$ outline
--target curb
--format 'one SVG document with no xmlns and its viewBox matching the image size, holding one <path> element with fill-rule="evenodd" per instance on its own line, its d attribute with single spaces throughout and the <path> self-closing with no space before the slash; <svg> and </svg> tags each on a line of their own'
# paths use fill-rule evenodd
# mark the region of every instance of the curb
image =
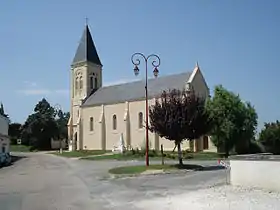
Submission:
<svg viewBox="0 0 280 210">
<path fill-rule="evenodd" d="M 176 174 L 174 175 L 181 174 L 185 174 L 189 172 L 196 171 L 194 170 L 186 169 L 182 169 L 180 170 L 170 170 L 162 171 L 150 173 L 145 173 L 146 171 L 142 173 L 138 174 L 120 174 L 122 175 L 116 174 L 109 174 L 109 178 L 112 179 L 130 178 L 136 177 L 140 177 L 155 176 L 161 175 Z"/>
</svg>

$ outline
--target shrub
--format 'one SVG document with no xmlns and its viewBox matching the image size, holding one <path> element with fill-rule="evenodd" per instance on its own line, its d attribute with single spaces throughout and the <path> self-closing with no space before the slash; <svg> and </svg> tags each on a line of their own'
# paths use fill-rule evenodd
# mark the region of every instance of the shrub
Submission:
<svg viewBox="0 0 280 210">
<path fill-rule="evenodd" d="M 280 154 L 280 122 L 277 120 L 276 122 L 266 123 L 265 123 L 264 127 L 260 133 L 259 137 L 259 141 L 264 147 L 267 152 L 270 152 L 274 154 Z"/>
<path fill-rule="evenodd" d="M 250 141 L 249 147 L 248 149 L 248 153 L 250 154 L 263 153 L 265 152 L 265 148 L 264 147 L 260 142 L 256 141 Z"/>
</svg>

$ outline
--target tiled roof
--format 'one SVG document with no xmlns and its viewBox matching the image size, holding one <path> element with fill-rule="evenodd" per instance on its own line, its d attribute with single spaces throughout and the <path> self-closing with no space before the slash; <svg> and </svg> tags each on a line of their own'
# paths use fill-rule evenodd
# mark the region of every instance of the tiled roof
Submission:
<svg viewBox="0 0 280 210">
<path fill-rule="evenodd" d="M 134 82 L 102 87 L 97 90 L 85 100 L 82 106 L 93 106 L 105 104 L 112 104 L 119 103 L 127 101 L 133 101 L 143 99 L 145 98 L 145 81 L 138 81 Z M 173 89 L 178 89 L 182 90 L 183 89 L 191 74 L 189 71 L 185 73 L 177 74 L 174 75 L 164 76 L 148 80 L 148 97 L 153 98 L 160 95 L 164 90 Z"/>
</svg>

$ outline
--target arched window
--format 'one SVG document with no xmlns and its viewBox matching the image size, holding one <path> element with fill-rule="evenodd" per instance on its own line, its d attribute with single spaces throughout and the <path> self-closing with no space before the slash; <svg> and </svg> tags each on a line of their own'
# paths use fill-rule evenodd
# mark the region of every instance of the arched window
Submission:
<svg viewBox="0 0 280 210">
<path fill-rule="evenodd" d="M 77 94 L 77 90 L 79 89 L 79 78 L 77 77 L 75 81 L 75 94 Z"/>
<path fill-rule="evenodd" d="M 97 77 L 95 77 L 95 83 L 94 81 L 95 87 L 96 90 L 98 86 L 97 81 Z"/>
<path fill-rule="evenodd" d="M 84 78 L 80 77 L 80 84 L 79 88 L 82 89 L 83 87 L 83 79 Z"/>
<path fill-rule="evenodd" d="M 113 130 L 116 130 L 117 128 L 117 116 L 115 115 L 113 115 Z"/>
<path fill-rule="evenodd" d="M 143 128 L 143 113 L 141 112 L 139 112 L 138 117 L 138 125 L 139 129 Z"/>
<path fill-rule="evenodd" d="M 93 117 L 90 117 L 90 131 L 93 131 L 94 129 L 94 121 Z"/>
<path fill-rule="evenodd" d="M 90 89 L 93 89 L 94 86 L 93 81 L 93 76 L 90 76 Z"/>
</svg>

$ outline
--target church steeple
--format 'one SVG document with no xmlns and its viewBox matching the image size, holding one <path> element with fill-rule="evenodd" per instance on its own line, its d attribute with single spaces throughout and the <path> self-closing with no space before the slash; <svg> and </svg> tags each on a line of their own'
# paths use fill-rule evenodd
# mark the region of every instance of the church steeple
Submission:
<svg viewBox="0 0 280 210">
<path fill-rule="evenodd" d="M 82 36 L 74 58 L 72 64 L 76 64 L 76 63 L 88 61 L 98 65 L 102 66 L 101 62 L 98 55 L 97 51 L 92 38 L 88 25 L 86 23 L 85 29 Z"/>
<path fill-rule="evenodd" d="M 1 101 L 0 110 L 0 115 L 4 116 L 5 114 L 3 103 Z"/>
</svg>

